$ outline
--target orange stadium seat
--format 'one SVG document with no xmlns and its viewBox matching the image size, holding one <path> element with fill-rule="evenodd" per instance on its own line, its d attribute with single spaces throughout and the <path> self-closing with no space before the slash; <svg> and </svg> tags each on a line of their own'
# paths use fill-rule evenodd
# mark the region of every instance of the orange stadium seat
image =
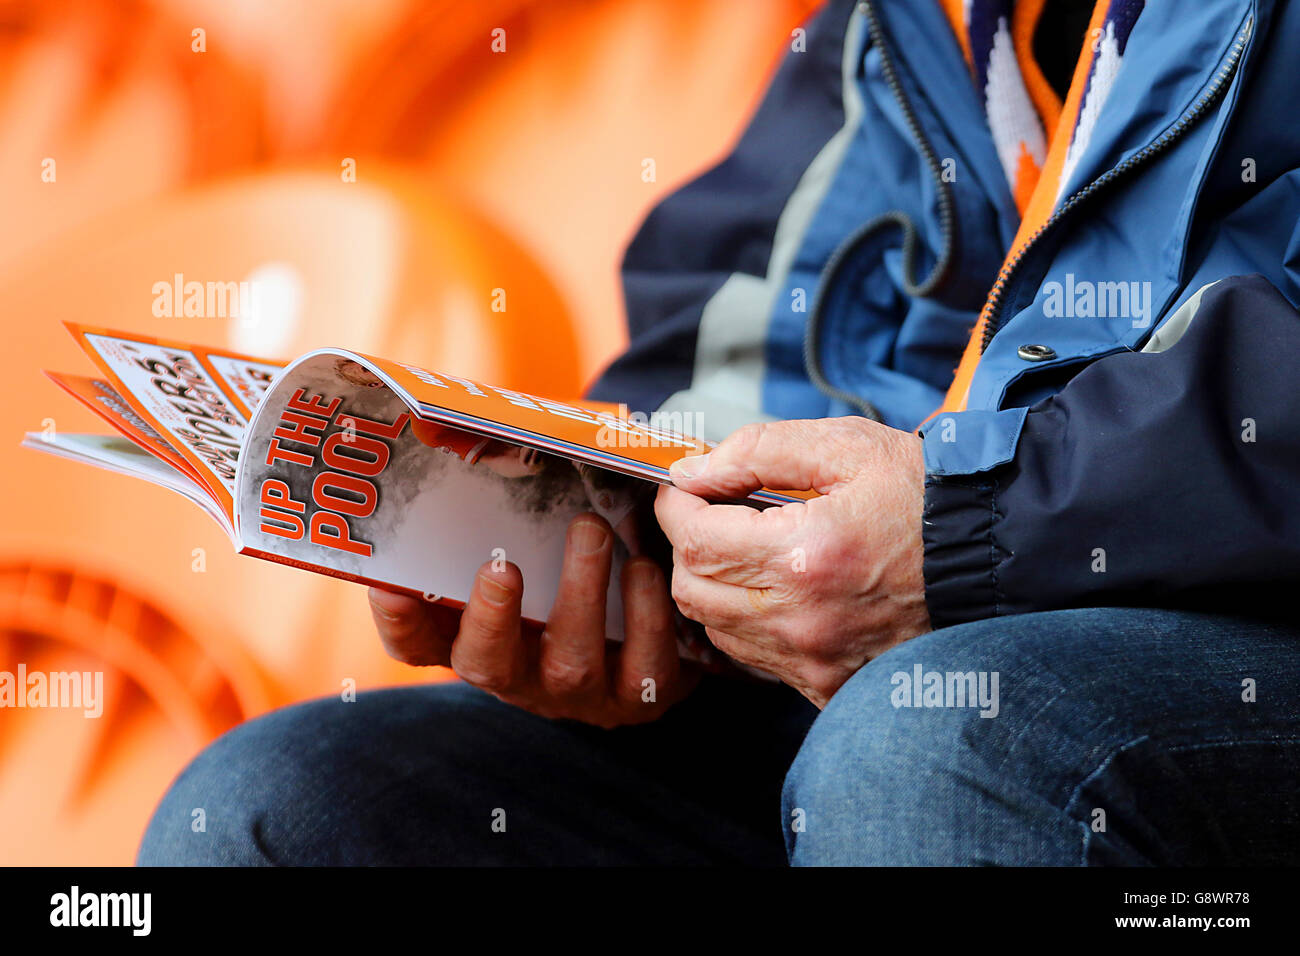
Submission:
<svg viewBox="0 0 1300 956">
<path fill-rule="evenodd" d="M 572 397 L 624 341 L 616 269 L 624 242 L 653 201 L 721 156 L 751 109 L 794 28 L 816 5 L 808 0 L 757 0 L 738 18 L 733 0 L 486 0 L 477 4 L 287 0 L 259 5 L 133 0 L 0 0 L 1 201 L 12 227 L 0 235 L 0 303 L 12 343 L 0 392 L 0 420 L 14 446 L 25 430 L 102 431 L 96 420 L 42 378 L 40 368 L 85 372 L 90 366 L 59 324 L 70 319 L 286 357 L 319 345 L 339 343 L 540 393 Z M 151 809 L 172 775 L 212 736 L 271 707 L 308 697 L 434 677 L 387 660 L 373 635 L 359 587 L 236 556 L 217 527 L 188 503 L 152 486 L 12 448 L 0 485 L 10 507 L 0 539 L 0 670 L 102 671 L 107 702 L 99 719 L 59 710 L 0 711 L 0 864 L 127 863 Z M 177 274 L 201 281 L 255 280 L 274 293 L 255 321 L 154 315 L 152 286 Z M 191 50 L 192 30 L 205 30 L 206 51 Z M 41 179 L 46 158 L 58 165 L 54 183 Z M 505 291 L 506 311 L 491 309 L 496 289 Z M 505 53 L 492 51 L 495 30 L 504 30 Z"/>
<path fill-rule="evenodd" d="M 593 374 L 625 342 L 617 268 L 624 245 L 651 204 L 726 153 L 783 53 L 791 48 L 792 30 L 813 12 L 820 0 L 760 0 L 744 3 L 742 16 L 734 0 L 547 0 L 490 0 L 473 4 L 432 3 L 415 6 L 359 66 L 340 98 L 336 123 L 322 132 L 322 141 L 349 155 L 403 158 L 438 175 L 516 235 L 550 273 L 575 311 L 584 373 Z M 493 52 L 496 30 L 503 31 L 504 52 Z M 465 41 L 447 51 L 450 39 Z"/>
<path fill-rule="evenodd" d="M 40 318 L 12 326 L 19 356 L 0 396 L 0 419 L 13 437 L 26 430 L 103 431 L 102 425 L 42 380 L 40 368 L 88 370 L 87 363 L 57 320 L 74 319 L 287 357 L 330 342 L 460 370 L 465 374 L 547 393 L 574 394 L 579 388 L 574 342 L 565 309 L 548 280 L 509 238 L 476 215 L 372 170 L 369 183 L 343 183 L 337 175 L 284 172 L 221 183 L 147 203 L 78 230 L 12 273 L 0 292 L 8 313 Z M 249 659 L 265 687 L 234 696 L 240 703 L 198 723 L 192 719 L 202 696 L 192 682 L 157 682 L 126 676 L 180 734 L 170 772 L 214 733 L 270 705 L 342 690 L 429 678 L 383 657 L 370 634 L 366 605 L 355 585 L 235 556 L 217 525 L 186 501 L 130 478 L 94 473 L 59 460 L 22 452 L 21 467 L 3 471 L 0 486 L 11 501 L 29 501 L 6 524 L 5 553 L 40 563 L 0 581 L 18 614 L 2 619 L 9 641 L 0 668 L 13 672 L 19 648 L 74 643 L 80 655 L 93 654 L 105 632 L 96 626 L 80 639 L 74 632 L 83 617 L 54 615 L 47 630 L 28 598 L 36 580 L 46 590 L 39 611 L 52 615 L 65 577 L 133 598 L 186 637 L 163 645 L 157 631 L 141 630 L 130 648 L 134 674 L 175 667 L 179 647 L 191 655 L 229 647 Z M 152 286 L 178 273 L 191 278 L 258 277 L 293 290 L 246 328 L 242 319 L 154 316 Z M 3 759 L 15 721 L 0 714 L 0 794 L 40 796 L 33 780 L 56 762 L 33 768 Z M 47 713 L 22 715 L 26 735 L 46 727 Z M 85 740 L 51 733 L 45 746 L 84 746 Z M 491 311 L 493 288 L 507 290 L 506 312 Z M 153 796 L 141 795 L 141 813 L 167 782 L 152 779 Z M 102 653 L 101 665 L 122 673 L 124 665 Z M 21 821 L 23 813 L 0 813 L 0 821 Z M 68 263 L 76 263 L 76 281 L 68 281 Z M 133 751 L 118 749 L 119 759 L 134 760 Z"/>
</svg>

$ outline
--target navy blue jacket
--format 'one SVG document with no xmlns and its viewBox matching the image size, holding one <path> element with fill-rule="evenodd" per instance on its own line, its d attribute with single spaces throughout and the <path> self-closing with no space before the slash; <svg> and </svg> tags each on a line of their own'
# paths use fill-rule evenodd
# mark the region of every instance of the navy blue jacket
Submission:
<svg viewBox="0 0 1300 956">
<path fill-rule="evenodd" d="M 592 387 L 591 396 L 646 410 L 697 412 L 712 440 L 748 421 L 863 414 L 922 435 L 928 472 L 924 527 L 927 600 L 935 627 L 1002 614 L 1085 605 L 1179 606 L 1296 617 L 1287 587 L 1300 581 L 1300 385 L 1300 4 L 1278 0 L 1148 0 L 1086 149 L 1071 170 L 1049 224 L 1010 268 L 1002 265 L 1020 222 L 969 70 L 937 0 L 832 0 L 809 26 L 807 51 L 789 53 L 733 154 L 653 209 L 625 254 L 624 283 L 632 344 Z M 937 414 L 964 346 L 992 293 L 992 319 L 964 409 Z"/>
</svg>

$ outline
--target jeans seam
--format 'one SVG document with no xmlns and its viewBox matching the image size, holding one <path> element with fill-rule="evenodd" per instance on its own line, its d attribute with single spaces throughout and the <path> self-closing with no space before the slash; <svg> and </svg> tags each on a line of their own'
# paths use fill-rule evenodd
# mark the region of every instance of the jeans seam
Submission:
<svg viewBox="0 0 1300 956">
<path fill-rule="evenodd" d="M 1063 808 L 1068 816 L 1075 817 L 1074 807 L 1083 788 L 1096 779 L 1109 768 L 1117 757 L 1139 745 L 1154 740 L 1148 733 L 1115 747 L 1075 786 Z M 1244 739 L 1226 738 L 1166 746 L 1166 752 L 1179 753 L 1219 747 L 1232 747 L 1255 744 L 1286 743 L 1300 743 L 1300 735 L 1293 734 L 1271 737 L 1253 737 Z M 1081 842 L 1079 865 L 1087 866 L 1087 854 L 1093 832 L 1086 820 L 1078 819 L 1078 823 L 1083 829 L 1083 838 Z"/>
<path fill-rule="evenodd" d="M 1199 741 L 1176 745 L 1172 745 L 1167 748 L 1170 752 L 1176 753 L 1220 747 L 1229 747 L 1279 743 L 1284 744 L 1291 744 L 1300 743 L 1300 733 L 1272 737 L 1232 738 L 1204 741 Z"/>
<path fill-rule="evenodd" d="M 1139 745 L 1152 739 L 1149 735 L 1144 734 L 1136 738 L 1132 738 L 1110 750 L 1094 769 L 1081 779 L 1073 789 L 1063 808 L 1068 817 L 1075 817 L 1074 808 L 1082 790 L 1090 783 L 1106 771 L 1118 756 Z M 1083 838 L 1080 845 L 1079 866 L 1087 866 L 1087 854 L 1093 832 L 1086 820 L 1077 819 L 1083 830 Z"/>
</svg>

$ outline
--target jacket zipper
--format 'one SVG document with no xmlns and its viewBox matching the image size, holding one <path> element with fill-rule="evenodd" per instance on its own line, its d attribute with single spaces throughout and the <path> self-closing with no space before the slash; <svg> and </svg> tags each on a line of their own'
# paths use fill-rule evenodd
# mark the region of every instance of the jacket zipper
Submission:
<svg viewBox="0 0 1300 956">
<path fill-rule="evenodd" d="M 842 401 L 869 419 L 882 421 L 880 414 L 868 400 L 832 385 L 826 375 L 820 357 L 820 339 L 827 294 L 855 251 L 869 239 L 887 228 L 894 227 L 902 231 L 902 292 L 912 298 L 924 298 L 933 294 L 947 278 L 953 262 L 957 228 L 955 202 L 950 184 L 943 178 L 941 163 L 920 124 L 899 78 L 880 17 L 872 0 L 859 0 L 857 8 L 865 17 L 870 41 L 879 53 L 882 73 L 935 185 L 941 236 L 939 252 L 929 274 L 923 279 L 916 277 L 917 256 L 923 245 L 918 230 L 910 218 L 900 210 L 892 210 L 877 216 L 857 229 L 832 252 L 821 272 L 805 332 L 803 346 L 804 368 L 811 382 L 826 396 Z"/>
<path fill-rule="evenodd" d="M 1183 134 L 1221 95 L 1234 74 L 1253 26 L 1253 17 L 1248 17 L 1238 34 L 1219 72 L 1198 101 L 1166 132 L 1127 160 L 1114 167 L 1082 189 L 1074 193 L 1034 232 L 1013 257 L 1004 264 L 986 302 L 981 318 L 983 325 L 980 353 L 984 353 L 999 326 L 999 312 L 1009 280 L 1027 254 L 1044 234 L 1074 209 L 1103 188 L 1165 150 Z"/>
</svg>

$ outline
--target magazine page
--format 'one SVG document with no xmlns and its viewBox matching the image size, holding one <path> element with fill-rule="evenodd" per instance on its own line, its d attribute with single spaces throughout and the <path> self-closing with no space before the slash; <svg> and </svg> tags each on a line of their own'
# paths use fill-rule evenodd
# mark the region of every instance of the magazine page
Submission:
<svg viewBox="0 0 1300 956">
<path fill-rule="evenodd" d="M 248 422 L 257 401 L 279 365 L 261 359 L 148 337 L 66 323 L 71 333 L 100 368 L 108 384 L 186 462 L 203 487 L 207 489 L 233 525 L 235 476 Z"/>
<path fill-rule="evenodd" d="M 397 391 L 420 417 L 487 434 L 618 472 L 661 483 L 669 483 L 668 468 L 679 458 L 707 453 L 713 443 L 655 425 L 604 405 L 558 401 L 358 353 L 341 353 L 368 365 L 385 383 Z M 786 503 L 816 496 L 816 492 L 762 489 L 749 496 L 748 502 L 757 506 Z"/>
<path fill-rule="evenodd" d="M 514 562 L 524 578 L 523 615 L 538 623 L 546 620 L 558 583 L 568 523 L 581 512 L 596 511 L 617 531 L 614 583 L 623 560 L 641 549 L 637 523 L 647 518 L 655 488 L 651 484 L 531 448 L 419 418 L 370 363 L 351 353 L 325 350 L 298 360 L 270 389 L 255 414 L 238 477 L 237 527 L 243 552 L 368 583 L 381 583 L 458 606 L 470 595 L 477 570 L 486 561 Z M 622 634 L 621 600 L 617 583 L 610 587 L 607 623 L 611 638 Z"/>
<path fill-rule="evenodd" d="M 143 419 L 106 379 L 52 372 L 47 370 L 45 375 L 110 425 L 119 433 L 173 468 L 190 478 L 197 488 L 206 490 L 203 480 L 194 468 L 156 429 Z"/>
<path fill-rule="evenodd" d="M 192 350 L 199 360 L 210 368 L 216 380 L 246 417 L 250 417 L 276 375 L 284 368 L 286 364 L 194 346 Z"/>
<path fill-rule="evenodd" d="M 228 519 L 207 491 L 189 476 L 135 443 L 121 436 L 95 435 L 59 432 L 52 434 L 29 432 L 19 444 L 23 447 L 147 481 L 177 493 L 194 503 L 216 520 L 233 540 L 234 531 Z"/>
</svg>

